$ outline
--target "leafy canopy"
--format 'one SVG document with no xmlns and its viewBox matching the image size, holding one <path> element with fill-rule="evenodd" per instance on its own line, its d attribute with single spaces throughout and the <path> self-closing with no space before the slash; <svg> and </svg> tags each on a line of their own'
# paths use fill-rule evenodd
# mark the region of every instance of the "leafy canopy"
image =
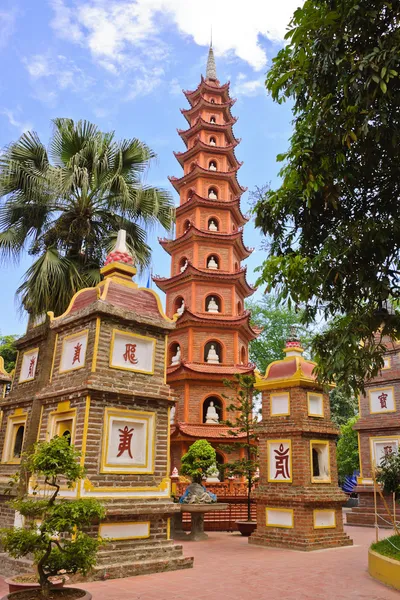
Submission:
<svg viewBox="0 0 400 600">
<path fill-rule="evenodd" d="M 54 493 L 48 493 L 43 497 L 31 497 L 25 496 L 9 503 L 25 518 L 25 527 L 6 529 L 1 531 L 1 542 L 8 553 L 16 559 L 33 554 L 37 567 L 43 596 L 47 596 L 50 583 L 49 578 L 62 571 L 68 573 L 80 573 L 85 574 L 95 565 L 97 550 L 102 540 L 88 536 L 83 530 L 105 516 L 105 510 L 96 499 L 58 500 L 61 482 L 71 487 L 84 476 L 84 470 L 79 463 L 80 454 L 68 441 L 65 437 L 55 437 L 49 442 L 36 443 L 33 453 L 24 457 L 24 470 L 37 478 L 42 478 L 44 490 L 52 489 Z"/>
<path fill-rule="evenodd" d="M 118 229 L 127 230 L 127 245 L 141 267 L 149 264 L 152 249 L 147 245 L 145 228 L 159 224 L 166 229 L 170 229 L 173 219 L 173 204 L 170 196 L 165 190 L 143 184 L 143 175 L 156 154 L 138 138 L 115 140 L 114 132 L 103 133 L 92 122 L 58 118 L 53 121 L 54 128 L 48 151 L 35 132 L 26 132 L 15 142 L 10 144 L 0 156 L 0 225 L 0 256 L 3 260 L 18 259 L 27 251 L 34 259 L 18 291 L 23 307 L 33 315 L 39 315 L 51 309 L 57 316 L 65 310 L 73 294 L 81 288 L 95 285 L 100 279 L 99 269 L 107 253 L 114 246 Z"/>
<path fill-rule="evenodd" d="M 19 336 L 17 335 L 7 335 L 3 336 L 0 336 L 0 355 L 4 361 L 4 368 L 9 374 L 15 367 L 16 358 L 17 354 L 17 350 L 15 346 L 15 342 Z"/>
<path fill-rule="evenodd" d="M 183 455 L 181 462 L 181 474 L 190 476 L 195 483 L 201 483 L 204 476 L 206 476 L 208 469 L 216 464 L 216 451 L 207 440 L 198 440 L 189 447 L 188 452 Z"/>
<path fill-rule="evenodd" d="M 353 428 L 353 426 L 359 418 L 358 416 L 353 416 L 348 422 L 342 425 L 340 429 L 340 436 L 337 445 L 337 459 L 338 473 L 340 481 L 344 480 L 346 476 L 351 476 L 355 470 L 359 470 L 359 458 L 358 437 L 357 433 Z"/>
<path fill-rule="evenodd" d="M 260 279 L 296 305 L 304 305 L 303 323 L 310 323 L 321 313 L 330 326 L 313 341 L 313 354 L 319 365 L 318 373 L 321 381 L 350 385 L 354 390 L 363 389 L 364 379 L 374 377 L 383 365 L 383 344 L 373 336 L 382 325 L 381 333 L 396 338 L 400 328 L 400 313 L 387 310 L 387 300 L 400 298 L 399 275 L 400 223 L 399 214 L 400 170 L 400 3 L 383 0 L 362 3 L 357 0 L 306 0 L 302 8 L 296 10 L 286 37 L 287 45 L 279 52 L 267 77 L 266 86 L 275 101 L 281 103 L 289 98 L 293 104 L 293 133 L 288 151 L 277 159 L 283 162 L 281 187 L 266 192 L 255 207 L 256 224 L 270 239 L 270 253 L 261 268 Z"/>
<path fill-rule="evenodd" d="M 378 468 L 377 467 L 376 479 L 381 485 L 384 493 L 389 494 L 395 494 L 398 500 L 400 493 L 400 452 L 390 452 L 384 456 Z"/>
</svg>

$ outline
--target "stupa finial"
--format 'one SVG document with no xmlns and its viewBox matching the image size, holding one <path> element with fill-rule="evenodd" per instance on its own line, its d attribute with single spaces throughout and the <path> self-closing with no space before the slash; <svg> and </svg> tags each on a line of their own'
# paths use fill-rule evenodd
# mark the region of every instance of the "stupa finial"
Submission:
<svg viewBox="0 0 400 600">
<path fill-rule="evenodd" d="M 212 31 L 211 33 L 211 38 L 209 50 L 208 55 L 206 71 L 206 79 L 217 80 L 217 76 L 216 67 L 213 49 L 212 44 Z"/>
<path fill-rule="evenodd" d="M 107 256 L 104 266 L 101 270 L 101 272 L 105 278 L 112 276 L 124 277 L 131 280 L 132 276 L 136 274 L 136 269 L 134 265 L 135 261 L 126 243 L 126 231 L 122 229 L 118 231 L 116 243 L 112 251 Z"/>
</svg>

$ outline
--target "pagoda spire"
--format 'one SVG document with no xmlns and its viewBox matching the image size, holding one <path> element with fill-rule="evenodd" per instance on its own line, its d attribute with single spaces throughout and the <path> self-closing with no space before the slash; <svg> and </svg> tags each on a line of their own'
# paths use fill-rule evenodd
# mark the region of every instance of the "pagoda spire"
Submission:
<svg viewBox="0 0 400 600">
<path fill-rule="evenodd" d="M 217 80 L 217 76 L 216 67 L 213 49 L 212 45 L 212 41 L 211 41 L 208 55 L 206 71 L 206 79 Z"/>
</svg>

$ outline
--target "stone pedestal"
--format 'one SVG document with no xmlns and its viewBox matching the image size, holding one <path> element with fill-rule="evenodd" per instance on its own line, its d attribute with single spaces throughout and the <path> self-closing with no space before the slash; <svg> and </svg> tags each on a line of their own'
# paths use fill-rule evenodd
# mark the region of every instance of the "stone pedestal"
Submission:
<svg viewBox="0 0 400 600">
<path fill-rule="evenodd" d="M 208 539 L 208 535 L 204 531 L 204 515 L 206 512 L 221 511 L 228 509 L 228 504 L 222 503 L 214 503 L 210 504 L 181 504 L 181 512 L 189 512 L 191 515 L 191 532 L 186 538 L 191 541 L 202 541 Z"/>
</svg>

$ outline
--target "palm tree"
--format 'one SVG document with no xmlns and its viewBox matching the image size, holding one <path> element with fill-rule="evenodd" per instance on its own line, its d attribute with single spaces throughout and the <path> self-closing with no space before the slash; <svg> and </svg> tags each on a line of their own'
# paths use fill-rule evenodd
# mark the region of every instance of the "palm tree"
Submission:
<svg viewBox="0 0 400 600">
<path fill-rule="evenodd" d="M 155 155 L 149 147 L 137 139 L 115 141 L 113 132 L 104 134 L 91 122 L 61 118 L 53 120 L 54 128 L 48 152 L 35 132 L 26 132 L 0 155 L 0 197 L 4 198 L 0 206 L 0 256 L 3 260 L 18 259 L 25 250 L 36 259 L 25 274 L 22 285 L 17 290 L 22 306 L 34 317 L 52 309 L 57 316 L 65 310 L 73 294 L 81 288 L 95 285 L 101 279 L 99 268 L 116 239 L 117 232 L 120 228 L 127 230 L 127 243 L 139 267 L 144 268 L 150 263 L 151 249 L 147 244 L 145 227 L 159 224 L 170 230 L 174 217 L 173 202 L 167 191 L 142 184 L 142 175 Z"/>
</svg>

